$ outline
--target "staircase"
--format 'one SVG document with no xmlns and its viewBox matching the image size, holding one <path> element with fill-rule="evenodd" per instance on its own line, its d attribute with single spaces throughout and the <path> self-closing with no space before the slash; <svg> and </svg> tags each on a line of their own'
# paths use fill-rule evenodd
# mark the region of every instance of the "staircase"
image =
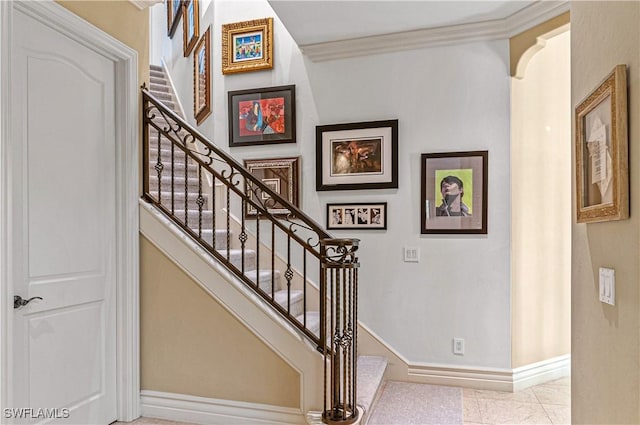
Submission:
<svg viewBox="0 0 640 425">
<path fill-rule="evenodd" d="M 189 226 L 193 233 L 201 235 L 202 239 L 214 246 L 217 252 L 237 268 L 243 270 L 245 276 L 265 294 L 272 294 L 273 301 L 300 322 L 304 322 L 312 333 L 319 337 L 319 312 L 315 310 L 307 310 L 304 318 L 304 290 L 287 287 L 282 282 L 283 273 L 274 267 L 257 269 L 257 249 L 241 248 L 239 239 L 233 235 L 232 229 L 218 228 L 214 224 L 214 216 L 225 211 L 200 210 L 199 201 L 203 206 L 210 204 L 211 195 L 203 186 L 208 184 L 199 177 L 198 164 L 184 155 L 173 151 L 173 161 L 171 161 L 172 150 L 170 139 L 160 138 L 160 157 L 163 168 L 159 186 L 158 174 L 156 170 L 157 161 L 149 161 L 150 180 L 150 195 L 164 205 L 171 206 L 171 210 L 179 220 Z M 162 67 L 151 65 L 150 86 L 149 92 L 177 115 L 175 100 Z M 149 134 L 151 139 L 158 139 L 158 129 L 151 128 Z M 180 137 L 186 137 L 187 132 L 182 132 Z M 186 187 L 183 175 L 187 178 Z M 174 176 L 173 183 L 170 175 Z M 181 177 L 178 181 L 175 176 Z"/>
<path fill-rule="evenodd" d="M 301 211 L 280 197 L 186 123 L 177 111 L 175 98 L 163 69 L 152 64 L 149 91 L 143 89 L 144 115 L 145 199 L 161 211 L 255 292 L 310 340 L 325 357 L 325 378 L 327 382 L 322 420 L 327 423 L 351 423 L 358 414 L 353 407 L 357 404 L 365 414 L 360 423 L 365 423 L 386 369 L 386 359 L 377 357 L 356 357 L 357 323 L 355 312 L 357 301 L 357 240 L 333 239 L 318 225 Z M 290 212 L 285 218 L 270 217 L 269 208 L 274 200 L 288 208 Z M 248 215 L 248 205 L 259 214 Z"/>
</svg>

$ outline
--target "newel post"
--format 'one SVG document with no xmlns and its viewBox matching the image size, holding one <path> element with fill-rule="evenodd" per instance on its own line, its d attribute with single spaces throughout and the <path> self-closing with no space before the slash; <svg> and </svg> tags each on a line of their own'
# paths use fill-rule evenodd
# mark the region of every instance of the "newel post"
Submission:
<svg viewBox="0 0 640 425">
<path fill-rule="evenodd" d="M 322 239 L 321 244 L 321 315 L 320 332 L 321 350 L 324 355 L 324 411 L 322 417 L 324 423 L 348 425 L 358 420 L 356 379 L 357 373 L 357 324 L 358 274 L 359 263 L 356 255 L 359 239 Z"/>
</svg>

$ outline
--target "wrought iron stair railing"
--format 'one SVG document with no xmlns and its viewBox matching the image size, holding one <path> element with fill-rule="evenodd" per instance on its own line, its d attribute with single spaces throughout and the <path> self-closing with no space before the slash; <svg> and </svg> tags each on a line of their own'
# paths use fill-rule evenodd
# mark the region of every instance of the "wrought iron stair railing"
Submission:
<svg viewBox="0 0 640 425">
<path fill-rule="evenodd" d="M 311 218 L 266 185 L 228 154 L 216 146 L 157 99 L 143 85 L 143 168 L 144 200 L 152 204 L 170 219 L 316 345 L 325 358 L 324 406 L 323 421 L 330 424 L 348 424 L 357 421 L 356 394 L 358 260 L 356 256 L 358 239 L 335 239 Z M 280 212 L 277 216 L 271 212 L 276 209 Z"/>
</svg>

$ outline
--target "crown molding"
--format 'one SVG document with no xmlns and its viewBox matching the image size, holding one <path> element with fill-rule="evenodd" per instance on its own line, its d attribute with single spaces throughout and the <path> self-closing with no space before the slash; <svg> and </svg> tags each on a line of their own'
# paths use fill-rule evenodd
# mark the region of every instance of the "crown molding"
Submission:
<svg viewBox="0 0 640 425">
<path fill-rule="evenodd" d="M 159 3 L 161 3 L 165 0 L 129 0 L 129 2 L 133 4 L 136 7 L 141 10 Z"/>
<path fill-rule="evenodd" d="M 299 46 L 303 54 L 313 61 L 318 62 L 362 56 L 439 46 L 502 39 L 506 39 L 563 13 L 569 10 L 570 6 L 567 0 L 558 1 L 539 1 L 506 18 L 474 23 L 424 29 L 329 42 L 309 44 Z"/>
</svg>

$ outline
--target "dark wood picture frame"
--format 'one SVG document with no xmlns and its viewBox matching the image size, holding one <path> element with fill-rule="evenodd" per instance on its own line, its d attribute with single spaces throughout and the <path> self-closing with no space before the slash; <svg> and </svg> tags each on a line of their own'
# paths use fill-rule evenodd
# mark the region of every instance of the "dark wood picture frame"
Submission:
<svg viewBox="0 0 640 425">
<path fill-rule="evenodd" d="M 175 33 L 181 17 L 182 13 L 182 0 L 167 0 L 166 4 L 167 10 L 167 32 L 169 37 L 172 38 Z"/>
<path fill-rule="evenodd" d="M 198 125 L 208 117 L 211 113 L 211 88 L 210 57 L 211 53 L 210 44 L 210 28 L 207 28 L 194 49 L 194 116 Z"/>
<path fill-rule="evenodd" d="M 371 189 L 398 188 L 398 119 L 316 126 L 316 191 Z"/>
<path fill-rule="evenodd" d="M 420 226 L 422 234 L 487 234 L 487 221 L 488 163 L 488 151 L 470 151 L 464 152 L 429 153 L 421 155 L 421 221 Z"/>
<path fill-rule="evenodd" d="M 182 3 L 184 19 L 183 20 L 183 49 L 184 57 L 188 57 L 193 50 L 199 39 L 199 0 L 184 0 Z"/>
<path fill-rule="evenodd" d="M 629 182 L 627 108 L 627 74 L 626 65 L 617 65 L 613 70 L 575 109 L 576 137 L 576 219 L 578 223 L 587 223 L 627 219 L 629 215 Z"/>
<path fill-rule="evenodd" d="M 364 202 L 362 203 L 328 203 L 326 209 L 326 230 L 387 230 L 387 202 Z"/>
<path fill-rule="evenodd" d="M 296 139 L 295 92 L 295 85 L 289 85 L 234 91 L 228 91 L 229 139 L 229 147 L 286 143 L 295 143 Z"/>
<path fill-rule="evenodd" d="M 273 18 L 265 18 L 226 24 L 222 25 L 222 74 L 228 74 L 255 71 L 273 68 Z"/>
<path fill-rule="evenodd" d="M 250 173 L 260 180 L 270 189 L 297 207 L 299 206 L 299 179 L 300 157 L 290 157 L 288 158 L 250 159 L 244 159 L 244 166 Z M 256 186 L 251 185 L 247 179 L 246 193 L 253 201 L 265 207 L 272 215 L 279 216 L 286 216 L 292 213 L 290 210 L 274 200 L 270 194 Z M 264 216 L 248 201 L 245 205 L 245 216 L 249 218 L 254 218 L 259 215 Z"/>
</svg>

